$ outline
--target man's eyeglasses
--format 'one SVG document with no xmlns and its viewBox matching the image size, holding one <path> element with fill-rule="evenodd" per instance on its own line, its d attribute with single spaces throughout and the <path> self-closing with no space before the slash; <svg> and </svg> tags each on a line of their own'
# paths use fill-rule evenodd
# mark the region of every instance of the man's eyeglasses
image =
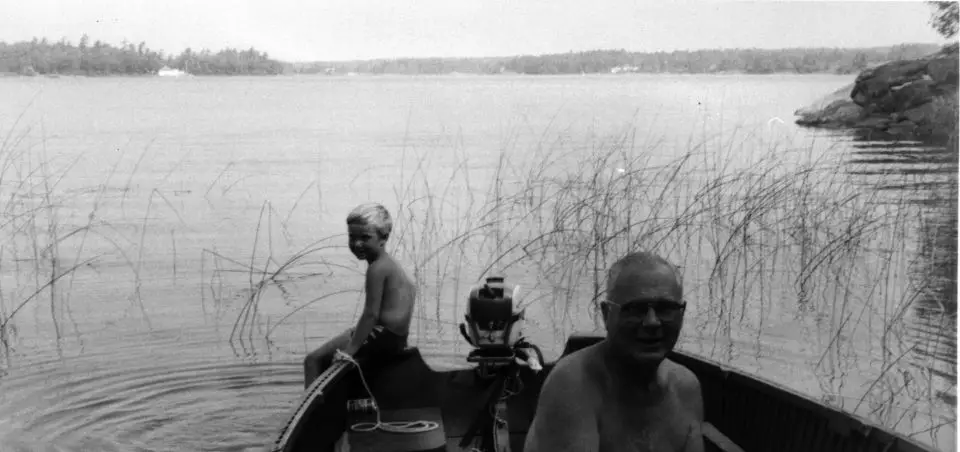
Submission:
<svg viewBox="0 0 960 452">
<path fill-rule="evenodd" d="M 675 321 L 681 316 L 685 309 L 686 303 L 664 300 L 657 300 L 653 301 L 631 301 L 623 304 L 619 304 L 608 301 L 603 302 L 612 311 L 617 311 L 621 317 L 643 319 L 648 313 L 652 308 L 657 318 L 663 321 Z"/>
</svg>

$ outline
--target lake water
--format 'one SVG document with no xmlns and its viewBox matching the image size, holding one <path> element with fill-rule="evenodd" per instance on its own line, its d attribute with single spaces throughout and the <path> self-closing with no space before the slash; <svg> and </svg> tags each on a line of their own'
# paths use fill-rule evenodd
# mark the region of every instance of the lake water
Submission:
<svg viewBox="0 0 960 452">
<path fill-rule="evenodd" d="M 652 248 L 683 266 L 689 309 L 680 346 L 874 420 L 945 450 L 955 450 L 956 358 L 956 165 L 937 147 L 876 141 L 852 134 L 801 129 L 793 124 L 792 111 L 850 82 L 848 76 L 640 76 L 487 77 L 37 78 L 0 79 L 2 239 L 0 243 L 0 446 L 3 450 L 249 450 L 269 443 L 302 391 L 302 355 L 351 324 L 358 311 L 363 268 L 344 247 L 344 215 L 359 202 L 382 201 L 397 221 L 389 246 L 420 284 L 420 297 L 411 339 L 437 368 L 461 366 L 466 349 L 456 329 L 468 289 L 487 272 L 499 272 L 522 285 L 528 316 L 525 332 L 553 358 L 571 331 L 598 329 L 591 307 L 603 270 L 628 248 Z"/>
</svg>

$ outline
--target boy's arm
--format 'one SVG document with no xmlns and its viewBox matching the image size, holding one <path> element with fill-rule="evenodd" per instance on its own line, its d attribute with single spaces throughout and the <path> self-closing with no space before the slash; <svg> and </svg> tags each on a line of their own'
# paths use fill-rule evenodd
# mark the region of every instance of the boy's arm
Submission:
<svg viewBox="0 0 960 452">
<path fill-rule="evenodd" d="M 343 351 L 349 355 L 353 356 L 357 352 L 378 322 L 387 274 L 387 267 L 379 262 L 376 262 L 370 265 L 366 274 L 365 283 L 366 301 L 350 342 Z"/>
</svg>

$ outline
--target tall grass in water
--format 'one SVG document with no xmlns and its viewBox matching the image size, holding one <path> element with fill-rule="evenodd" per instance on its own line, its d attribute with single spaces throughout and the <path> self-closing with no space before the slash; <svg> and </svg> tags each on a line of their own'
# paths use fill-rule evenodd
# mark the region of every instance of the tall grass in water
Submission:
<svg viewBox="0 0 960 452">
<path fill-rule="evenodd" d="M 132 180 L 149 147 L 142 151 L 135 167 L 126 176 L 126 185 L 115 185 L 122 157 L 108 167 L 106 178 L 96 185 L 78 188 L 72 183 L 74 167 L 86 157 L 83 153 L 69 160 L 50 156 L 47 150 L 46 132 L 41 121 L 38 126 L 20 126 L 27 107 L 10 127 L 0 142 L 0 271 L 0 358 L 8 359 L 18 334 L 17 317 L 31 306 L 36 310 L 45 307 L 49 312 L 49 326 L 53 333 L 58 353 L 65 335 L 73 333 L 82 345 L 83 339 L 71 306 L 72 291 L 80 276 L 100 277 L 98 267 L 102 264 L 111 265 L 130 274 L 131 291 L 125 298 L 142 314 L 141 318 L 149 327 L 150 321 L 140 291 L 143 279 L 153 275 L 143 275 L 147 231 L 152 229 L 151 214 L 164 208 L 184 222 L 164 191 L 154 189 L 149 192 L 144 215 L 133 226 L 134 234 L 127 234 L 105 214 L 110 196 L 121 194 L 120 208 L 133 188 Z M 176 257 L 176 240 L 171 229 L 171 246 Z"/>
<path fill-rule="evenodd" d="M 773 379 L 798 389 L 820 394 L 822 401 L 909 433 L 935 435 L 936 425 L 921 432 L 906 426 L 922 413 L 955 425 L 955 416 L 933 408 L 940 403 L 927 389 L 931 376 L 928 369 L 910 363 L 919 341 L 909 336 L 911 306 L 932 288 L 926 281 L 910 280 L 908 269 L 923 256 L 913 248 L 923 209 L 906 193 L 895 198 L 844 172 L 836 163 L 805 158 L 806 150 L 771 148 L 768 154 L 739 169 L 726 163 L 742 151 L 733 141 L 692 146 L 681 155 L 665 159 L 656 145 L 638 144 L 632 131 L 599 144 L 580 145 L 562 137 L 542 140 L 531 149 L 516 149 L 508 138 L 493 163 L 477 161 L 454 142 L 452 154 L 437 156 L 406 149 L 408 163 L 394 181 L 395 200 L 383 200 L 395 213 L 394 252 L 410 266 L 421 289 L 418 317 L 442 329 L 461 320 L 455 300 L 482 275 L 497 272 L 525 281 L 525 303 L 539 305 L 547 316 L 533 319 L 541 330 L 552 329 L 559 340 L 572 329 L 584 326 L 577 318 L 596 314 L 595 303 L 603 298 L 605 269 L 624 253 L 640 249 L 658 252 L 682 267 L 691 311 L 684 346 L 726 363 L 752 364 L 749 350 L 789 366 Z M 937 313 L 955 324 L 955 307 Z"/>
<path fill-rule="evenodd" d="M 778 354 L 802 361 L 784 374 L 767 376 L 822 396 L 824 401 L 901 429 L 920 409 L 937 404 L 927 386 L 931 376 L 907 359 L 917 346 L 908 333 L 910 308 L 935 282 L 907 278 L 914 252 L 908 248 L 923 216 L 908 197 L 890 200 L 879 191 L 857 185 L 831 163 L 802 158 L 806 151 L 771 147 L 768 154 L 740 167 L 727 163 L 748 152 L 731 139 L 722 143 L 707 141 L 668 158 L 657 143 L 639 142 L 633 130 L 606 140 L 578 144 L 565 135 L 543 136 L 532 146 L 518 146 L 514 135 L 505 138 L 494 160 L 468 153 L 458 140 L 449 144 L 453 152 L 440 155 L 404 148 L 406 164 L 394 180 L 394 199 L 381 199 L 394 213 L 396 225 L 390 246 L 410 268 L 420 288 L 420 327 L 444 329 L 462 319 L 456 301 L 481 275 L 496 272 L 524 281 L 524 302 L 546 314 L 530 320 L 542 331 L 551 331 L 558 342 L 573 328 L 581 328 L 603 295 L 605 269 L 626 252 L 639 249 L 656 251 L 683 267 L 690 310 L 684 346 L 723 362 L 751 366 L 750 350 L 776 362 Z M 97 219 L 97 206 L 109 183 L 101 185 L 86 223 L 66 227 L 60 214 L 69 200 L 57 194 L 56 185 L 73 165 L 65 161 L 56 169 L 44 159 L 32 160 L 39 150 L 21 146 L 22 135 L 7 135 L 0 153 L 0 186 L 4 187 L 0 264 L 15 265 L 16 288 L 0 287 L 0 337 L 6 345 L 16 333 L 14 318 L 30 304 L 48 306 L 55 326 L 69 313 L 69 302 L 57 294 L 85 264 L 96 263 L 99 253 L 82 251 L 88 234 L 111 244 L 139 284 L 143 269 L 143 241 L 151 210 L 165 207 L 177 213 L 162 190 L 151 191 L 137 237 L 114 238 L 110 224 Z M 270 201 L 263 201 L 248 253 L 230 256 L 212 247 L 201 252 L 203 286 L 197 296 L 205 309 L 215 309 L 219 317 L 231 312 L 231 339 L 246 341 L 261 335 L 269 338 L 307 308 L 329 298 L 360 296 L 357 289 L 333 289 L 301 298 L 293 293 L 300 282 L 328 281 L 358 270 L 334 257 L 347 254 L 340 231 L 284 256 L 275 249 L 275 237 L 287 238 L 291 215 L 312 188 L 305 188 L 289 212 L 279 212 Z M 277 290 L 290 309 L 283 317 L 261 315 L 261 304 L 268 290 Z M 816 387 L 785 379 L 797 373 L 812 377 Z M 73 240 L 66 263 L 60 246 L 67 239 Z M 856 375 L 863 387 L 850 387 L 850 375 Z M 235 311 L 227 311 L 228 302 L 241 300 Z M 209 195 L 222 172 L 203 195 Z M 171 232 L 171 248 L 179 242 Z M 118 243 L 126 239 L 135 249 Z"/>
<path fill-rule="evenodd" d="M 61 169 L 55 169 L 47 158 L 45 146 L 32 147 L 23 144 L 31 129 L 17 130 L 21 115 L 0 141 L 0 191 L 2 206 L 0 213 L 0 233 L 4 238 L 0 245 L 0 265 L 8 265 L 1 271 L 13 277 L 14 287 L 0 287 L 0 341 L 4 357 L 8 357 L 12 340 L 18 333 L 13 318 L 32 302 L 47 304 L 58 344 L 63 333 L 61 326 L 64 312 L 63 305 L 58 303 L 58 290 L 64 279 L 95 259 L 77 259 L 65 262 L 60 252 L 61 243 L 71 237 L 87 234 L 91 225 L 65 229 L 59 222 L 59 214 L 64 201 L 55 195 L 56 186 L 65 176 L 75 162 L 66 162 Z"/>
</svg>

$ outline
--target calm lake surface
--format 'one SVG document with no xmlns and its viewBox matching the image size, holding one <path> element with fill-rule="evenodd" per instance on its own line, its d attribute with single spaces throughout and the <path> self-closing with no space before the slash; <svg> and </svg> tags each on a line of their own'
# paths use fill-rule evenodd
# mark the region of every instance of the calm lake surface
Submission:
<svg viewBox="0 0 960 452">
<path fill-rule="evenodd" d="M 2 240 L 0 251 L 0 449 L 84 451 L 255 450 L 270 442 L 302 392 L 301 358 L 305 353 L 350 325 L 358 312 L 363 268 L 345 249 L 344 217 L 355 204 L 377 200 L 392 210 L 396 224 L 389 246 L 421 286 L 412 340 L 436 368 L 462 366 L 467 348 L 456 331 L 469 287 L 493 270 L 522 285 L 528 316 L 525 332 L 554 359 L 572 330 L 599 330 L 590 306 L 603 270 L 628 248 L 654 249 L 683 266 L 690 308 L 680 346 L 894 428 L 943 450 L 956 450 L 956 168 L 941 148 L 906 142 L 883 142 L 852 134 L 802 129 L 794 125 L 792 111 L 850 82 L 850 76 L 709 76 L 130 78 L 0 78 Z"/>
</svg>

